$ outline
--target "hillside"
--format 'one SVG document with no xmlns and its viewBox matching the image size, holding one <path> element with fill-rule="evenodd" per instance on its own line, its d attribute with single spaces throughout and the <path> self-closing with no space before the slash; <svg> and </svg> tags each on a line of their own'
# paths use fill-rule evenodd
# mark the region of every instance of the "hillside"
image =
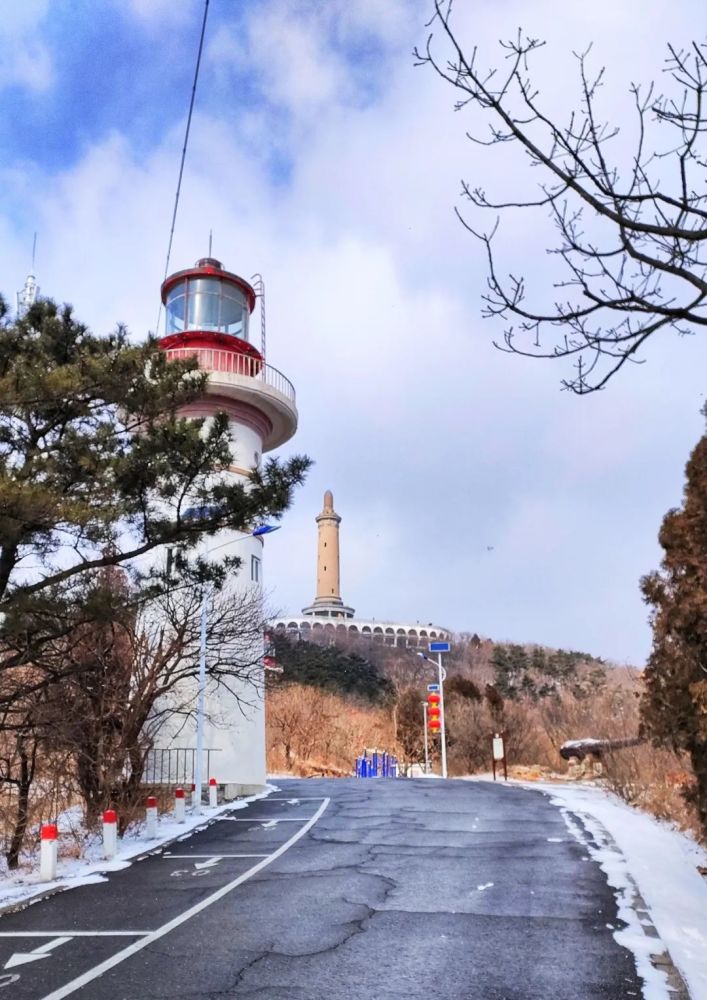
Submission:
<svg viewBox="0 0 707 1000">
<path fill-rule="evenodd" d="M 633 668 L 616 666 L 579 651 L 497 642 L 474 635 L 458 635 L 446 663 L 448 675 L 445 687 L 448 763 L 451 776 L 489 771 L 491 732 L 505 730 L 510 766 L 544 774 L 568 772 L 558 750 L 564 741 L 581 738 L 626 739 L 639 734 L 638 703 L 642 682 L 641 673 Z M 428 681 L 435 680 L 433 666 L 409 651 L 347 639 L 340 644 L 325 646 L 277 635 L 273 651 L 284 673 L 269 677 L 266 702 L 269 768 L 300 773 L 350 773 L 355 756 L 365 745 L 396 751 L 404 767 L 424 758 L 423 702 Z M 603 760 L 604 779 L 625 799 L 686 828 L 698 829 L 689 797 L 692 776 L 687 759 L 645 744 L 616 751 Z M 432 756 L 435 762 L 438 742 L 431 738 Z"/>
</svg>

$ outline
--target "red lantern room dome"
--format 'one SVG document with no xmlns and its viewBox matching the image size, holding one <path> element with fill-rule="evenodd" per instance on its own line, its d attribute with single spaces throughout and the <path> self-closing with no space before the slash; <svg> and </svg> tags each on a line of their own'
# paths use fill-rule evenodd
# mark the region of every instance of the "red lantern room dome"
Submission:
<svg viewBox="0 0 707 1000">
<path fill-rule="evenodd" d="M 161 295 L 166 312 L 165 335 L 160 341 L 165 350 L 181 347 L 220 349 L 261 359 L 261 353 L 250 343 L 249 328 L 250 316 L 255 307 L 256 295 L 254 288 L 241 277 L 224 269 L 220 261 L 210 257 L 199 259 L 194 267 L 171 274 L 162 284 Z"/>
</svg>

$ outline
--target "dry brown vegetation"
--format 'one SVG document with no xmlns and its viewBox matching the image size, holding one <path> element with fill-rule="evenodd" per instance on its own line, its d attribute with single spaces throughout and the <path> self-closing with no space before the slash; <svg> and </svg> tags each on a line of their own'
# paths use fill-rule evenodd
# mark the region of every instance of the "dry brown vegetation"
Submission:
<svg viewBox="0 0 707 1000">
<path fill-rule="evenodd" d="M 284 771 L 303 776 L 318 774 L 350 775 L 355 757 L 363 747 L 390 749 L 394 746 L 395 738 L 392 710 L 373 707 L 363 702 L 345 698 L 310 686 L 294 684 L 280 686 L 268 692 L 266 703 L 266 723 L 268 766 L 271 773 Z"/>
<path fill-rule="evenodd" d="M 635 737 L 639 730 L 639 702 L 643 683 L 641 673 L 635 669 L 604 664 L 590 657 L 547 650 L 540 656 L 537 647 L 504 646 L 473 636 L 456 641 L 445 690 L 449 772 L 455 776 L 488 772 L 491 768 L 491 732 L 505 730 L 511 774 L 528 778 L 567 778 L 570 770 L 558 751 L 565 741 L 579 738 L 624 739 Z M 307 685 L 280 683 L 267 694 L 268 763 L 272 772 L 351 774 L 355 756 L 366 746 L 396 751 L 403 766 L 424 760 L 423 703 L 427 682 L 433 679 L 428 668 L 412 651 L 359 644 L 356 649 L 375 663 L 395 685 L 395 697 L 390 707 L 376 707 L 356 699 L 331 694 Z M 695 809 L 685 800 L 694 780 L 687 757 L 644 744 L 615 751 L 602 759 L 601 780 L 625 800 L 698 835 L 699 826 Z M 519 662 L 528 664 L 526 681 L 508 665 L 504 652 L 524 650 Z M 433 761 L 437 760 L 437 741 L 430 739 Z"/>
</svg>

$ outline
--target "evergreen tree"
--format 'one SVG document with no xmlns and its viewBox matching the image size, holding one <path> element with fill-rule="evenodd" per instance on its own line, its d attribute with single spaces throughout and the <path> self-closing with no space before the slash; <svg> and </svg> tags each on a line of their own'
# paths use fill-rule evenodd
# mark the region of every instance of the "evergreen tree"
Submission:
<svg viewBox="0 0 707 1000">
<path fill-rule="evenodd" d="M 287 635 L 276 633 L 271 639 L 271 647 L 278 665 L 283 668 L 282 682 L 302 684 L 320 688 L 342 696 L 354 696 L 373 703 L 387 703 L 393 697 L 394 687 L 390 680 L 372 663 L 358 653 L 341 649 L 334 645 L 323 646 L 307 641 L 294 641 Z"/>
<path fill-rule="evenodd" d="M 496 675 L 495 684 L 501 694 L 506 697 L 516 699 L 522 694 L 534 695 L 534 684 L 528 673 L 530 664 L 527 652 L 523 646 L 516 644 L 501 645 L 497 644 L 494 648 L 491 660 Z"/>
<path fill-rule="evenodd" d="M 188 573 L 186 556 L 203 535 L 227 528 L 249 532 L 256 523 L 281 515 L 290 503 L 293 489 L 304 477 L 309 461 L 299 456 L 281 464 L 271 459 L 245 483 L 223 480 L 214 474 L 230 462 L 229 424 L 225 413 L 208 423 L 180 418 L 179 410 L 202 395 L 207 377 L 192 361 L 168 361 L 154 339 L 134 346 L 121 326 L 109 336 L 98 337 L 74 319 L 71 308 L 41 299 L 22 317 L 10 322 L 0 301 L 0 606 L 5 652 L 0 665 L 0 705 L 16 697 L 18 674 L 8 680 L 7 671 L 34 660 L 39 645 L 55 638 L 62 628 L 61 606 L 72 605 L 83 575 L 111 565 L 127 565 L 143 587 L 157 592 L 175 586 L 174 573 Z M 171 580 L 163 567 L 136 569 L 136 560 L 161 545 L 172 546 Z M 209 568 L 197 562 L 198 577 L 219 579 L 239 561 L 233 557 Z M 197 505 L 205 515 L 197 520 L 186 512 Z"/>
<path fill-rule="evenodd" d="M 544 649 L 539 646 L 534 646 L 531 653 L 531 667 L 534 672 L 539 675 L 545 674 L 546 670 L 546 657 Z"/>
<path fill-rule="evenodd" d="M 686 482 L 682 507 L 668 512 L 660 529 L 659 540 L 664 552 L 660 570 L 650 574 L 641 581 L 645 602 L 652 607 L 653 648 L 645 672 L 645 693 L 642 700 L 642 730 L 657 742 L 689 754 L 696 777 L 694 797 L 703 827 L 707 834 L 707 435 L 704 435 L 693 451 L 686 468 Z"/>
</svg>

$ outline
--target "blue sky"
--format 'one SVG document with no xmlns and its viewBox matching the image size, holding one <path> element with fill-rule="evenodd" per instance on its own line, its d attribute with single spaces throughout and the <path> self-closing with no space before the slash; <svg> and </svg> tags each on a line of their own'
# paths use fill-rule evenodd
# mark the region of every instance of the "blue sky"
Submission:
<svg viewBox="0 0 707 1000">
<path fill-rule="evenodd" d="M 342 521 L 343 598 L 364 616 L 429 621 L 498 638 L 577 648 L 622 661 L 642 662 L 651 641 L 637 580 L 658 563 L 657 529 L 665 510 L 680 501 L 684 464 L 705 423 L 700 415 L 707 351 L 701 338 L 662 337 L 646 350 L 646 360 L 599 397 L 580 400 L 559 392 L 561 368 L 503 356 L 491 344 L 503 331 L 481 317 L 485 262 L 454 216 L 462 177 L 496 188 L 528 181 L 518 163 L 481 154 L 464 139 L 468 121 L 453 110 L 455 96 L 428 71 L 413 67 L 412 48 L 425 42 L 428 0 L 256 0 L 211 0 L 205 52 L 172 258 L 173 270 L 189 265 L 206 251 L 209 228 L 214 230 L 214 251 L 233 271 L 266 276 L 269 360 L 296 384 L 301 419 L 299 432 L 282 453 L 307 452 L 317 463 L 280 532 L 268 544 L 266 579 L 276 610 L 298 610 L 313 598 L 315 523 L 325 489 L 332 488 Z M 196 0 L 26 0 L 5 10 L 0 31 L 0 289 L 10 299 L 25 280 L 34 232 L 38 231 L 37 276 L 44 293 L 73 303 L 80 318 L 102 331 L 124 320 L 137 338 L 154 326 L 203 4 Z M 537 72 L 543 98 L 558 115 L 569 109 L 577 83 L 571 53 L 593 40 L 596 64 L 607 64 L 606 101 L 612 117 L 629 122 L 628 81 L 660 76 L 666 36 L 684 45 L 702 10 L 696 1 L 643 3 L 599 0 L 590 8 L 557 0 L 480 0 L 472 6 L 457 4 L 461 36 L 493 61 L 498 38 L 522 26 L 549 41 Z M 534 223 L 518 216 L 501 234 L 508 267 L 542 280 L 547 265 Z"/>
</svg>

